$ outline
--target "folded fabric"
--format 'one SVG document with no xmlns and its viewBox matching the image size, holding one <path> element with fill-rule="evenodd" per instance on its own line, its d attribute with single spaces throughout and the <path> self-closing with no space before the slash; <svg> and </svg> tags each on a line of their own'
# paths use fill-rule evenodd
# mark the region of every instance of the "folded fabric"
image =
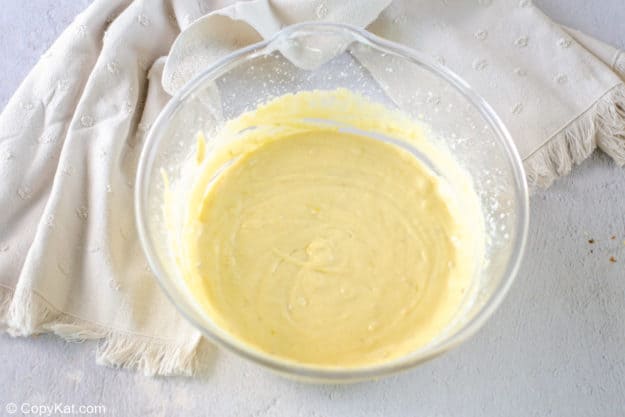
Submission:
<svg viewBox="0 0 625 417">
<path fill-rule="evenodd" d="M 198 72 L 234 49 L 267 38 L 286 25 L 309 19 L 350 23 L 429 54 L 462 76 L 493 106 L 509 128 L 525 164 L 531 185 L 546 186 L 590 155 L 598 145 L 621 165 L 625 162 L 625 64 L 625 54 L 583 34 L 555 24 L 527 0 L 483 0 L 472 2 L 428 0 L 412 1 L 369 0 L 363 1 L 255 0 L 233 4 L 224 0 L 216 11 L 212 2 L 192 0 L 96 0 L 59 38 L 30 73 L 0 116 L 0 196 L 4 209 L 0 214 L 0 323 L 9 334 L 22 336 L 49 331 L 69 340 L 101 339 L 96 358 L 102 363 L 139 369 L 147 374 L 192 374 L 203 362 L 196 354 L 206 342 L 175 310 L 160 291 L 146 263 L 135 232 L 132 199 L 135 170 L 145 133 L 171 95 Z M 401 101 L 400 90 L 410 88 L 398 78 L 398 84 L 385 86 L 390 97 Z M 366 63 L 373 76 L 380 70 L 375 63 Z"/>
</svg>

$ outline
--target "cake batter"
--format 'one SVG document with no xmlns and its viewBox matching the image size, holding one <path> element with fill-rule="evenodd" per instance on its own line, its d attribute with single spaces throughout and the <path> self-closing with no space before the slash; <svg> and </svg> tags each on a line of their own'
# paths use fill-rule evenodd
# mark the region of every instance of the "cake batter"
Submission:
<svg viewBox="0 0 625 417">
<path fill-rule="evenodd" d="M 183 204 L 183 210 L 167 210 L 182 215 L 182 221 L 170 221 L 171 242 L 181 272 L 194 297 L 219 326 L 238 339 L 266 353 L 303 364 L 334 367 L 368 366 L 403 356 L 435 340 L 468 301 L 483 239 L 478 203 L 468 178 L 447 153 L 430 143 L 419 126 L 406 117 L 345 90 L 305 92 L 281 97 L 231 121 L 208 144 L 200 134 L 189 182 L 181 182 L 166 204 Z M 403 147 L 370 137 L 374 135 L 395 138 L 418 150 L 446 179 L 440 176 Z"/>
</svg>

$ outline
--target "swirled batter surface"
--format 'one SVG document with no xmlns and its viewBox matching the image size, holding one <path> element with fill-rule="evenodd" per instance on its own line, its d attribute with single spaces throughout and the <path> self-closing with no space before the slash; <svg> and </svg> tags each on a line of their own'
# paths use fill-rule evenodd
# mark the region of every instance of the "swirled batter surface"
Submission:
<svg viewBox="0 0 625 417">
<path fill-rule="evenodd" d="M 476 264 L 476 250 L 482 237 L 476 227 L 477 201 L 466 178 L 451 159 L 431 145 L 413 122 L 343 90 L 332 92 L 311 92 L 281 97 L 227 125 L 216 140 L 226 145 L 210 148 L 201 140 L 191 186 L 178 190 L 176 201 L 185 201 L 184 220 L 172 240 L 180 268 L 194 296 L 219 326 L 240 340 L 269 354 L 311 365 L 350 367 L 369 365 L 393 359 L 420 348 L 437 337 L 466 303 Z M 404 138 L 458 182 L 450 186 L 405 148 L 370 137 L 356 130 L 319 122 L 321 118 L 379 134 Z"/>
</svg>

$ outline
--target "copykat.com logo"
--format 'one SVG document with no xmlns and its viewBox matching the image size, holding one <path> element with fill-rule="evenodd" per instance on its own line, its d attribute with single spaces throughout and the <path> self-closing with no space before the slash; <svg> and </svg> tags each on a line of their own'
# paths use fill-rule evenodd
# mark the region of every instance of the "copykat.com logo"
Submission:
<svg viewBox="0 0 625 417">
<path fill-rule="evenodd" d="M 71 404 L 59 402 L 43 404 L 19 403 L 10 402 L 5 404 L 5 410 L 8 415 L 31 416 L 45 417 L 50 416 L 75 415 L 102 415 L 106 414 L 106 409 L 105 405 L 99 404 Z"/>
</svg>

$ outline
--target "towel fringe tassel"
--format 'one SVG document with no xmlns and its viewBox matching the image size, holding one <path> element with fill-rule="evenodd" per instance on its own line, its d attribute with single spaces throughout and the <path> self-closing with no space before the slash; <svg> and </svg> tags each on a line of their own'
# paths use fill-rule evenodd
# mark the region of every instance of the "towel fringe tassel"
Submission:
<svg viewBox="0 0 625 417">
<path fill-rule="evenodd" d="M 603 96 L 589 109 L 555 136 L 537 152 L 524 160 L 524 164 L 530 188 L 547 188 L 556 179 L 569 173 L 573 166 L 588 158 L 597 147 L 613 158 L 619 166 L 625 165 L 625 84 L 619 84 Z M 622 75 L 625 80 L 625 56 L 621 63 Z"/>
<path fill-rule="evenodd" d="M 0 286 L 0 329 L 15 337 L 46 333 L 53 333 L 68 341 L 75 342 L 82 342 L 86 340 L 101 340 L 96 351 L 96 363 L 118 368 L 129 368 L 137 370 L 148 376 L 159 375 L 193 375 L 197 369 L 197 354 L 200 335 L 195 342 L 182 345 L 166 343 L 158 339 L 136 334 L 110 330 L 96 324 L 76 318 L 55 309 L 44 299 L 34 292 L 28 291 L 15 292 Z"/>
</svg>

